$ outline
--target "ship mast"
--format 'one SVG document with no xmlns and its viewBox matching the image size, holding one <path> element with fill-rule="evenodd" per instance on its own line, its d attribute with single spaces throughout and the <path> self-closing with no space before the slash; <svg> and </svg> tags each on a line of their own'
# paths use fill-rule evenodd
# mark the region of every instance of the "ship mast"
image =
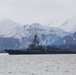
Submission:
<svg viewBox="0 0 76 75">
<path fill-rule="evenodd" d="M 37 35 L 34 36 L 33 44 L 36 46 L 40 45 L 39 44 L 38 40 L 37 39 Z"/>
</svg>

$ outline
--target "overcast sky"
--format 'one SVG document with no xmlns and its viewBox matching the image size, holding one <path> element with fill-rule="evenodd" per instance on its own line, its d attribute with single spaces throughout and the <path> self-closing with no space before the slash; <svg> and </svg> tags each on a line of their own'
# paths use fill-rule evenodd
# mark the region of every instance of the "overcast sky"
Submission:
<svg viewBox="0 0 76 75">
<path fill-rule="evenodd" d="M 20 23 L 25 24 L 30 24 L 36 22 L 43 24 L 46 24 L 50 22 L 48 21 L 55 20 L 64 20 L 72 16 L 76 15 L 76 0 L 0 0 L 0 20 L 5 19 L 3 18 L 8 18 Z"/>
</svg>

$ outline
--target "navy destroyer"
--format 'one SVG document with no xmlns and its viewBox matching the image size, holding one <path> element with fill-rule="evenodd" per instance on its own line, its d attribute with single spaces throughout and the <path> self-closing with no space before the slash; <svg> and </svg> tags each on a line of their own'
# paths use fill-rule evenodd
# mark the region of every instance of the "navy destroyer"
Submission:
<svg viewBox="0 0 76 75">
<path fill-rule="evenodd" d="M 5 51 L 9 54 L 58 54 L 71 53 L 71 51 L 67 49 L 63 50 L 65 49 L 58 48 L 54 46 L 46 45 L 48 46 L 39 45 L 39 41 L 37 39 L 37 35 L 35 35 L 33 41 L 33 42 L 31 45 L 30 44 L 28 48 L 24 49 L 15 49 L 17 50 L 11 49 L 5 49 Z"/>
</svg>

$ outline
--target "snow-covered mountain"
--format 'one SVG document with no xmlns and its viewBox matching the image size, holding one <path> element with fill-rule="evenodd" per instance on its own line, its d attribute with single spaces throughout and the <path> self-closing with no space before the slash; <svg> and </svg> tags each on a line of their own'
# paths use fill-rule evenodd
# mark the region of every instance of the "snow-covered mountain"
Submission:
<svg viewBox="0 0 76 75">
<path fill-rule="evenodd" d="M 28 47 L 32 42 L 34 38 L 35 35 L 37 35 L 37 39 L 38 39 L 40 45 L 44 45 L 44 46 L 48 45 L 52 45 L 64 48 L 68 48 L 66 47 L 70 48 L 72 45 L 72 49 L 75 48 L 76 50 L 75 44 L 76 46 L 76 33 L 72 33 L 66 32 L 63 30 L 59 28 L 46 26 L 44 25 L 42 25 L 38 23 L 34 23 L 30 25 L 22 25 L 13 21 L 8 19 L 5 19 L 1 21 L 0 24 L 0 50 L 8 49 L 12 48 L 13 49 L 20 49 L 24 48 L 23 49 Z"/>
<path fill-rule="evenodd" d="M 8 37 L 12 37 L 13 36 L 18 32 L 21 27 L 21 25 L 20 24 L 13 21 L 9 19 L 3 19 L 0 23 L 0 36 Z"/>
<path fill-rule="evenodd" d="M 33 38 L 34 40 L 34 36 L 37 35 L 39 42 L 39 44 L 44 45 L 50 45 L 54 42 L 60 38 L 65 37 L 63 36 L 70 34 L 66 32 L 61 29 L 58 28 L 45 26 L 37 23 L 34 23 L 30 25 L 22 25 L 13 21 L 8 19 L 5 19 L 1 21 L 0 24 L 0 47 L 1 49 L 10 48 L 25 48 L 29 46 L 30 43 L 31 45 Z M 10 46 L 11 45 L 13 46 Z"/>
<path fill-rule="evenodd" d="M 76 15 L 72 17 L 64 22 L 60 27 L 62 29 L 68 32 L 74 33 L 76 30 Z"/>
</svg>

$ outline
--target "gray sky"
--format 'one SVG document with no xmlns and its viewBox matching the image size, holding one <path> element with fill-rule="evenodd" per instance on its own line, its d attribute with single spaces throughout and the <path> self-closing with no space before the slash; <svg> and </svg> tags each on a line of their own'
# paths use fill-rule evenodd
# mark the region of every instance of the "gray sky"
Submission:
<svg viewBox="0 0 76 75">
<path fill-rule="evenodd" d="M 64 20 L 72 16 L 76 15 L 76 0 L 0 0 L 0 20 L 5 19 L 3 18 L 8 18 L 13 20 L 17 22 L 19 22 L 23 24 L 30 24 L 36 22 L 43 24 L 48 24 L 50 20 Z"/>
</svg>

